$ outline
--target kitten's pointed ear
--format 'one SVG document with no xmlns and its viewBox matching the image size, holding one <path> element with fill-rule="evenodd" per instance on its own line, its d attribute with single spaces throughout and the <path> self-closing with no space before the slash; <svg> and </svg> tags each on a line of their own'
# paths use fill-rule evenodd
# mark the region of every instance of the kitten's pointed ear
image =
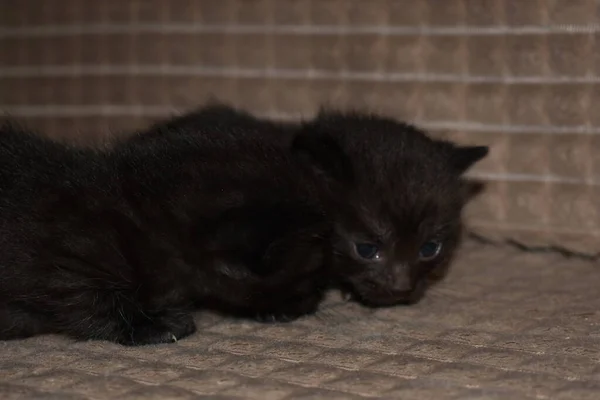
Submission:
<svg viewBox="0 0 600 400">
<path fill-rule="evenodd" d="M 466 146 L 462 147 L 454 147 L 451 154 L 450 161 L 455 170 L 461 174 L 463 173 L 473 165 L 477 162 L 481 160 L 486 157 L 489 152 L 489 147 L 485 146 Z"/>
<path fill-rule="evenodd" d="M 353 169 L 351 161 L 338 144 L 331 136 L 325 134 L 314 132 L 301 132 L 294 137 L 292 144 L 292 152 L 309 165 L 317 173 L 327 178 L 332 178 L 338 181 L 348 181 L 352 179 L 353 175 Z"/>
</svg>

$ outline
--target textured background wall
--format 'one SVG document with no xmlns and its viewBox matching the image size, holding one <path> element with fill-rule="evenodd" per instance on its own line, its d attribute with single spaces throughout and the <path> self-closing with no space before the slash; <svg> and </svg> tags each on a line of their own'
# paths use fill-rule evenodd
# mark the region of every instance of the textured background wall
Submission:
<svg viewBox="0 0 600 400">
<path fill-rule="evenodd" d="M 284 118 L 312 115 L 321 104 L 371 109 L 418 123 L 436 135 L 446 135 L 465 143 L 491 144 L 493 154 L 471 173 L 490 182 L 487 193 L 468 209 L 471 229 L 492 238 L 509 238 L 531 245 L 553 245 L 580 252 L 597 253 L 600 245 L 600 115 L 594 106 L 600 94 L 600 2 L 593 0 L 313 0 L 100 0 L 0 0 L 0 108 L 29 125 L 56 136 L 96 139 L 111 131 L 131 130 L 144 125 L 149 120 L 187 110 L 213 96 L 260 114 Z"/>
</svg>

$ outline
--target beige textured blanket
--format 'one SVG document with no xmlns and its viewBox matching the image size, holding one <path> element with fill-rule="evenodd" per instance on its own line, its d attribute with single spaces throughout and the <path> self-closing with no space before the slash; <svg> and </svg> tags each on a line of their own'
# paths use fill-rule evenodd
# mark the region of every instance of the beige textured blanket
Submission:
<svg viewBox="0 0 600 400">
<path fill-rule="evenodd" d="M 17 342 L 0 342 L 0 398 L 5 399 L 223 399 L 344 399 L 365 398 L 416 399 L 597 399 L 600 389 L 600 268 L 591 262 L 569 259 L 557 254 L 533 254 L 471 242 L 466 245 L 449 279 L 418 305 L 373 311 L 340 301 L 334 293 L 319 315 L 288 324 L 266 325 L 203 314 L 198 315 L 199 333 L 173 345 L 137 348 L 126 348 L 102 342 L 77 343 L 61 338 L 48 336 Z"/>
</svg>

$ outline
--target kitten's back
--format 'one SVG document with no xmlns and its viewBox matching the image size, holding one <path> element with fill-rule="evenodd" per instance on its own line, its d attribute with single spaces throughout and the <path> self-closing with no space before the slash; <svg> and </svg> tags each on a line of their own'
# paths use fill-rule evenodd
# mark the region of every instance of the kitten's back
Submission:
<svg viewBox="0 0 600 400">
<path fill-rule="evenodd" d="M 149 128 L 141 131 L 129 139 L 134 142 L 141 143 L 165 136 L 205 135 L 207 140 L 224 136 L 233 136 L 238 139 L 259 140 L 263 143 L 277 143 L 285 145 L 291 142 L 293 134 L 298 126 L 294 123 L 278 121 L 257 117 L 247 112 L 222 103 L 210 103 L 191 112 L 162 121 L 158 121 Z"/>
<path fill-rule="evenodd" d="M 48 187 L 66 187 L 82 180 L 89 169 L 97 168 L 100 164 L 96 160 L 97 154 L 91 151 L 71 149 L 64 145 L 47 138 L 25 130 L 10 124 L 5 124 L 0 129 L 0 199 L 4 207 L 0 217 L 6 216 L 8 205 L 22 207 L 34 200 L 38 200 Z"/>
</svg>

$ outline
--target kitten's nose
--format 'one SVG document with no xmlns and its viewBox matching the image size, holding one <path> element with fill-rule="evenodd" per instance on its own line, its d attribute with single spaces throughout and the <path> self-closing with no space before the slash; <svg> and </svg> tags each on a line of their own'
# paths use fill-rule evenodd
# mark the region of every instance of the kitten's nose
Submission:
<svg viewBox="0 0 600 400">
<path fill-rule="evenodd" d="M 397 264 L 393 266 L 392 275 L 391 288 L 393 292 L 398 292 L 398 293 L 411 291 L 412 287 L 410 275 L 409 268 L 406 264 Z"/>
</svg>

